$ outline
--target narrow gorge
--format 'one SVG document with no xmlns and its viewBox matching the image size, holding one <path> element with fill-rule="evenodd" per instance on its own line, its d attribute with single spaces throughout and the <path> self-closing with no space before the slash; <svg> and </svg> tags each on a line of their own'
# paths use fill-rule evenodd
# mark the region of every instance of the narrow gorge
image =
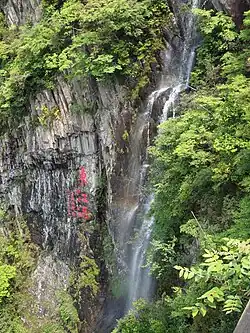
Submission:
<svg viewBox="0 0 250 333">
<path fill-rule="evenodd" d="M 0 333 L 133 333 L 187 333 L 227 333 L 235 327 L 248 299 L 247 281 L 250 268 L 250 246 L 247 231 L 242 235 L 232 227 L 234 218 L 240 220 L 241 208 L 248 197 L 248 113 L 247 95 L 249 88 L 249 51 L 248 47 L 250 2 L 246 0 L 88 0 L 1 0 L 0 6 L 0 208 Z M 218 266 L 209 270 L 222 275 L 210 277 L 208 272 L 202 281 L 184 291 L 188 283 L 180 280 L 184 277 L 188 281 L 203 276 L 200 268 L 185 268 L 200 263 L 203 249 L 215 262 L 228 251 L 242 274 L 228 292 L 216 284 L 229 271 L 227 278 L 234 276 L 227 267 L 220 273 Z M 236 239 L 222 249 L 215 248 L 217 233 L 223 239 Z M 218 310 L 213 323 L 214 300 L 219 301 Z M 188 116 L 197 110 L 197 124 Z M 222 302 L 235 301 L 228 311 Z M 213 292 L 204 297 L 206 283 Z M 246 101 L 244 105 L 235 107 L 234 101 Z M 232 135 L 234 123 L 240 125 Z M 233 175 L 229 180 L 231 160 Z M 231 115 L 231 104 L 237 115 Z M 210 169 L 210 155 L 214 164 Z M 239 264 L 235 253 L 240 253 Z M 231 90 L 239 95 L 233 97 Z M 227 310 L 230 318 L 224 317 Z M 192 296 L 197 298 L 195 305 Z"/>
</svg>

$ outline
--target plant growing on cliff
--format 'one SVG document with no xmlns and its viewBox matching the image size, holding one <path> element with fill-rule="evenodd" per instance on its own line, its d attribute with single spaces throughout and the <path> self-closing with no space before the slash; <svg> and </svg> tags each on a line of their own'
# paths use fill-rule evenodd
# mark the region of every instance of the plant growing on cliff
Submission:
<svg viewBox="0 0 250 333">
<path fill-rule="evenodd" d="M 74 301 L 70 294 L 66 292 L 61 292 L 59 296 L 59 303 L 60 301 L 59 310 L 59 314 L 63 324 L 70 333 L 77 333 L 78 331 L 78 324 L 80 323 L 80 319 L 79 319 L 77 310 L 74 305 Z"/>
<path fill-rule="evenodd" d="M 25 222 L 21 219 L 14 218 L 10 216 L 2 211 L 0 225 L 1 223 L 0 244 L 1 242 L 0 255 L 0 332 L 13 332 L 28 333 L 27 329 L 25 328 L 21 319 L 21 315 L 25 316 L 26 312 L 30 314 L 30 309 L 28 310 L 29 295 L 28 290 L 29 275 L 34 267 L 37 250 L 35 246 L 31 243 L 29 233 Z"/>
<path fill-rule="evenodd" d="M 3 299 L 10 296 L 10 292 L 11 282 L 16 276 L 16 268 L 13 266 L 5 264 L 0 264 L 0 303 L 2 303 Z"/>
<path fill-rule="evenodd" d="M 38 115 L 38 120 L 41 125 L 41 126 L 45 127 L 49 127 L 50 128 L 53 122 L 53 121 L 61 119 L 60 118 L 60 112 L 58 108 L 54 107 L 50 109 L 47 106 L 43 105 L 41 109 L 41 112 L 39 116 Z"/>
<path fill-rule="evenodd" d="M 220 82 L 222 78 L 220 75 L 222 72 L 222 62 L 231 52 L 236 50 L 237 48 L 240 36 L 232 19 L 221 12 L 216 13 L 212 10 L 208 11 L 206 10 L 196 9 L 195 12 L 197 15 L 199 22 L 199 29 L 203 37 L 203 41 L 201 47 L 198 48 L 197 53 L 197 62 L 191 77 L 191 84 L 197 86 L 201 85 L 214 87 L 219 80 Z"/>
<path fill-rule="evenodd" d="M 154 306 L 147 304 L 145 300 L 139 300 L 134 303 L 135 309 L 130 311 L 125 318 L 119 320 L 117 327 L 111 332 L 116 333 L 134 333 L 132 332 L 141 333 L 166 333 L 166 329 L 163 324 L 164 318 L 163 316 L 167 314 L 164 312 L 160 303 Z"/>
<path fill-rule="evenodd" d="M 86 290 L 90 292 L 91 297 L 97 296 L 96 295 L 99 290 L 99 285 L 97 281 L 100 271 L 94 259 L 88 257 L 84 255 L 83 254 L 79 269 L 78 270 L 73 272 L 71 276 L 71 284 L 72 286 L 75 290 L 75 294 L 78 299 L 79 297 L 80 299 L 82 290 Z"/>
<path fill-rule="evenodd" d="M 66 74 L 71 78 L 77 76 L 93 76 L 98 80 L 103 80 L 109 78 L 113 75 L 124 77 L 134 85 L 139 84 L 139 81 L 147 83 L 151 68 L 150 64 L 156 61 L 155 57 L 158 51 L 163 48 L 162 28 L 169 19 L 169 12 L 166 2 L 162 0 L 104 0 L 100 1 L 92 0 L 85 2 L 78 0 L 68 0 L 60 4 L 61 8 L 49 6 L 45 11 L 42 20 L 33 26 L 29 25 L 17 28 L 5 28 L 1 23 L 0 36 L 0 63 L 1 67 L 0 76 L 0 129 L 3 133 L 7 128 L 17 124 L 25 112 L 31 95 L 44 88 L 53 88 L 53 78 L 60 73 Z"/>
<path fill-rule="evenodd" d="M 44 325 L 44 327 L 42 329 L 42 333 L 65 333 L 65 329 L 64 331 L 63 327 L 56 323 L 51 323 Z"/>
</svg>

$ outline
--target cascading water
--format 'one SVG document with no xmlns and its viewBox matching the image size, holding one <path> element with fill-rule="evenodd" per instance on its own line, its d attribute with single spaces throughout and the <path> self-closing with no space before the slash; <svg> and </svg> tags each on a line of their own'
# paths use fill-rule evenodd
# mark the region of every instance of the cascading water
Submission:
<svg viewBox="0 0 250 333">
<path fill-rule="evenodd" d="M 132 247 L 132 252 L 130 256 L 129 275 L 129 288 L 127 300 L 127 311 L 132 307 L 132 303 L 139 298 L 150 299 L 152 292 L 152 278 L 150 277 L 148 269 L 142 267 L 145 263 L 145 255 L 150 243 L 152 228 L 154 222 L 152 217 L 148 217 L 148 214 L 153 197 L 152 194 L 143 201 L 141 209 L 137 206 L 137 209 L 134 215 L 139 212 L 137 217 L 133 216 L 134 223 L 136 230 L 131 229 L 131 235 L 136 235 Z M 168 117 L 171 110 L 172 112 L 172 116 L 175 117 L 175 105 L 179 95 L 183 91 L 188 87 L 189 80 L 195 54 L 196 43 L 195 22 L 195 17 L 191 11 L 185 15 L 186 22 L 185 27 L 184 40 L 181 55 L 175 70 L 169 75 L 164 76 L 160 88 L 151 94 L 144 116 L 150 118 L 153 108 L 155 102 L 165 94 L 168 94 L 164 104 L 161 121 L 165 121 Z M 146 172 L 148 167 L 147 156 L 142 167 L 142 178 L 141 183 L 145 182 Z M 199 0 L 193 0 L 191 8 L 197 8 L 199 4 Z M 148 133 L 148 147 L 150 142 Z M 170 58 L 166 53 L 166 59 Z M 143 126 L 149 126 L 149 122 Z M 133 223 L 130 220 L 130 225 Z"/>
</svg>

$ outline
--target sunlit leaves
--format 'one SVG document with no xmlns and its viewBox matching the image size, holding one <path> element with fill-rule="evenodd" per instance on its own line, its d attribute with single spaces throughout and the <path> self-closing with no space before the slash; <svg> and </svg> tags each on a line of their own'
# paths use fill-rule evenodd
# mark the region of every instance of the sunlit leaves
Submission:
<svg viewBox="0 0 250 333">
<path fill-rule="evenodd" d="M 203 303 L 195 303 L 195 305 L 190 307 L 184 307 L 183 310 L 191 311 L 192 316 L 193 318 L 197 316 L 199 314 L 200 314 L 204 317 L 206 315 L 207 311 L 207 309 Z"/>
<path fill-rule="evenodd" d="M 179 270 L 179 275 L 180 279 L 182 277 L 186 280 L 187 280 L 191 279 L 195 277 L 195 275 L 198 275 L 199 277 L 197 270 L 194 268 L 193 267 L 190 269 L 176 265 L 176 266 L 173 267 L 177 270 Z"/>
<path fill-rule="evenodd" d="M 202 255 L 204 259 L 203 262 L 196 266 L 189 268 L 178 266 L 174 266 L 179 272 L 179 277 L 184 278 L 184 280 L 205 281 L 211 283 L 215 286 L 196 299 L 200 302 L 188 307 L 184 307 L 184 310 L 191 311 L 193 318 L 200 313 L 204 316 L 208 308 L 216 308 L 217 304 L 222 303 L 224 311 L 228 314 L 234 311 L 238 312 L 242 310 L 242 301 L 245 297 L 245 292 L 248 288 L 248 285 L 250 281 L 250 240 L 242 241 L 235 239 L 228 239 L 226 238 L 217 244 L 217 247 L 213 249 L 205 249 L 205 253 Z"/>
<path fill-rule="evenodd" d="M 195 9 L 194 11 L 200 19 L 200 23 L 199 27 L 204 36 L 210 36 L 214 33 L 220 37 L 220 41 L 216 40 L 219 46 L 219 49 L 222 50 L 227 49 L 228 43 L 234 41 L 237 37 L 237 33 L 235 30 L 235 26 L 230 17 L 226 16 L 223 12 L 214 13 L 212 10 L 208 11 L 199 9 Z"/>
<path fill-rule="evenodd" d="M 4 265 L 0 265 L 0 303 L 1 303 L 3 298 L 5 297 L 9 297 L 10 295 L 10 288 L 11 280 L 15 278 L 16 276 L 16 267 L 5 264 Z"/>
<path fill-rule="evenodd" d="M 214 303 L 215 303 L 215 301 L 219 302 L 224 301 L 224 295 L 223 288 L 213 287 L 215 288 L 213 288 L 205 293 L 201 296 L 198 299 L 202 300 L 211 307 L 216 307 Z"/>
<path fill-rule="evenodd" d="M 245 16 L 244 23 L 245 29 L 242 29 L 241 34 L 241 39 L 244 41 L 249 41 L 250 37 L 250 11 L 246 11 L 248 12 L 245 12 Z"/>
<path fill-rule="evenodd" d="M 227 312 L 226 313 L 226 314 L 230 314 L 232 312 L 241 312 L 242 310 L 242 302 L 240 297 L 236 295 L 235 296 L 229 295 L 226 300 L 223 307 L 223 311 Z"/>
</svg>

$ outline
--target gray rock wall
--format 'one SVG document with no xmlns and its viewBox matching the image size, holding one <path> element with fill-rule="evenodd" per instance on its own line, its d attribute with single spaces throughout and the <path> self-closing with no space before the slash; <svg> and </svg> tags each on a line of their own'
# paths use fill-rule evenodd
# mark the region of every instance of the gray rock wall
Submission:
<svg viewBox="0 0 250 333">
<path fill-rule="evenodd" d="M 224 11 L 231 15 L 234 19 L 237 25 L 240 26 L 242 23 L 243 16 L 243 12 L 250 9 L 250 0 L 211 0 L 211 1 L 214 6 L 216 10 Z"/>
<path fill-rule="evenodd" d="M 4 13 L 7 20 L 10 25 L 14 24 L 17 25 L 23 24 L 28 21 L 34 22 L 38 20 L 40 18 L 41 14 L 41 0 L 2 0 L 0 4 L 0 8 Z"/>
<path fill-rule="evenodd" d="M 32 240 L 40 246 L 41 253 L 37 269 L 34 273 L 34 282 L 33 293 L 38 296 L 38 306 L 41 315 L 47 311 L 43 306 L 48 300 L 56 299 L 56 291 L 62 287 L 68 285 L 69 271 L 76 265 L 83 247 L 85 256 L 93 257 L 100 255 L 95 253 L 95 247 L 101 246 L 93 241 L 96 227 L 101 233 L 100 214 L 106 216 L 105 220 L 110 229 L 116 229 L 115 212 L 122 204 L 122 196 L 117 197 L 117 193 L 122 193 L 121 172 L 125 172 L 125 164 L 126 154 L 122 149 L 125 143 L 122 137 L 126 126 L 126 122 L 130 122 L 135 111 L 129 102 L 124 99 L 125 92 L 121 86 L 111 84 L 109 88 L 82 80 L 74 81 L 69 84 L 60 78 L 55 89 L 51 91 L 43 91 L 30 101 L 30 114 L 15 132 L 10 135 L 6 135 L 0 142 L 0 173 L 1 177 L 0 192 L 1 200 L 5 205 L 6 209 L 25 216 L 31 233 Z M 80 191 L 87 195 L 88 204 L 86 204 L 91 215 L 91 219 L 76 218 L 69 207 L 70 203 L 70 194 L 79 188 L 79 173 L 81 166 L 86 170 L 87 185 Z M 107 179 L 108 201 L 108 211 L 99 212 L 97 193 L 102 181 L 103 173 Z M 42 114 L 44 108 L 58 111 L 57 117 L 43 126 L 34 123 Z M 88 328 L 85 332 L 93 332 L 94 322 L 101 314 L 101 304 L 94 308 L 95 300 L 89 310 L 96 309 L 93 317 L 85 308 L 86 320 L 92 318 Z M 53 289 L 50 284 L 41 281 L 59 281 Z M 101 295 L 106 286 L 101 287 Z M 105 260 L 101 258 L 99 265 Z"/>
</svg>

